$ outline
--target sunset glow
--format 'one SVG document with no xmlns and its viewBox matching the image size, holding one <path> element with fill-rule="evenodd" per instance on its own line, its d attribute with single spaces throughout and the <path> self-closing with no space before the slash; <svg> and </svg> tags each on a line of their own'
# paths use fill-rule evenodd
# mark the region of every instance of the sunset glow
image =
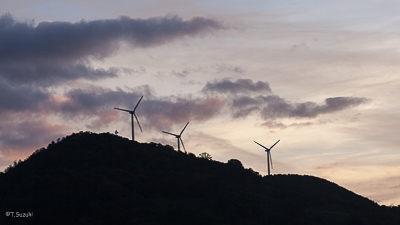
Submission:
<svg viewBox="0 0 400 225">
<path fill-rule="evenodd" d="M 260 1 L 252 0 L 243 2 L 219 1 L 115 1 L 111 4 L 105 1 L 3 1 L 0 11 L 0 145 L 0 167 L 2 171 L 15 160 L 24 159 L 37 149 L 48 145 L 52 141 L 78 131 L 119 133 L 122 137 L 131 138 L 130 116 L 113 109 L 117 107 L 132 109 L 143 94 L 143 99 L 136 111 L 144 132 L 135 132 L 135 139 L 140 142 L 154 142 L 176 146 L 176 140 L 160 131 L 178 132 L 190 120 L 190 124 L 182 137 L 187 151 L 198 155 L 206 151 L 215 160 L 226 162 L 230 159 L 238 159 L 247 167 L 266 175 L 265 151 L 253 141 L 269 146 L 281 139 L 271 152 L 273 163 L 272 174 L 306 174 L 325 178 L 381 204 L 400 205 L 400 139 L 398 133 L 400 122 L 398 97 L 400 93 L 400 51 L 398 11 L 400 2 L 390 0 L 382 4 L 376 1 L 336 1 L 327 3 L 319 1 Z"/>
</svg>

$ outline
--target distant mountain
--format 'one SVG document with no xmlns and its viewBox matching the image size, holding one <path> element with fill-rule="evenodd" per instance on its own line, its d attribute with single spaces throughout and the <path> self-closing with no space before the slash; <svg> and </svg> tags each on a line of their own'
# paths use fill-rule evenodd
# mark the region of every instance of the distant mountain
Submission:
<svg viewBox="0 0 400 225">
<path fill-rule="evenodd" d="M 82 224 L 199 224 L 238 224 L 242 225 L 259 224 L 288 224 L 292 225 L 307 224 L 368 224 L 400 224 L 400 208 L 380 206 L 368 199 L 353 193 L 331 182 L 316 177 L 293 175 L 277 175 L 263 177 L 253 170 L 244 168 L 239 160 L 233 159 L 225 163 L 199 158 L 194 155 L 175 151 L 172 147 L 154 143 L 139 143 L 108 133 L 98 134 L 87 132 L 73 134 L 36 151 L 25 160 L 7 168 L 5 173 L 0 173 L 0 224 L 77 225 Z"/>
</svg>

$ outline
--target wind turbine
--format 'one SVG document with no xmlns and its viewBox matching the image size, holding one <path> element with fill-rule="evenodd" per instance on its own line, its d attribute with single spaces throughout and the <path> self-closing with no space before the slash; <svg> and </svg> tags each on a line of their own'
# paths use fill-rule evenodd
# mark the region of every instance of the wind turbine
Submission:
<svg viewBox="0 0 400 225">
<path fill-rule="evenodd" d="M 272 159 L 270 151 L 280 140 L 279 140 L 269 148 L 266 147 L 255 141 L 254 142 L 264 148 L 267 153 L 267 159 L 268 171 L 268 175 L 270 175 L 270 164 L 271 162 L 271 166 L 273 169 L 272 163 Z"/>
<path fill-rule="evenodd" d="M 138 125 L 141 131 L 142 132 L 143 132 L 141 126 L 137 117 L 135 113 L 136 110 L 143 97 L 142 95 L 141 97 L 136 105 L 133 110 L 122 109 L 118 108 L 114 108 L 114 109 L 127 112 L 131 115 L 131 121 L 132 137 L 133 142 L 134 140 L 134 118 L 132 117 L 135 117 Z"/>
<path fill-rule="evenodd" d="M 187 123 L 180 133 L 179 135 L 164 131 L 161 132 L 163 132 L 171 135 L 176 137 L 177 138 L 178 150 L 179 152 L 180 150 L 180 142 L 181 142 L 183 147 L 186 153 L 186 150 L 182 140 L 181 136 L 184 131 L 189 123 L 188 121 Z"/>
</svg>

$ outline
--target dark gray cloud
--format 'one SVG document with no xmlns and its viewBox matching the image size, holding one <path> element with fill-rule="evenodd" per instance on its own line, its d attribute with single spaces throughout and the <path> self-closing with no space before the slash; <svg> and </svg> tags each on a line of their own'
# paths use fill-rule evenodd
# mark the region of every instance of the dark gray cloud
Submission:
<svg viewBox="0 0 400 225">
<path fill-rule="evenodd" d="M 227 79 L 212 82 L 208 82 L 202 90 L 202 92 L 207 93 L 214 93 L 231 94 L 235 94 L 256 93 L 271 92 L 271 88 L 267 82 L 259 81 L 255 83 L 250 79 L 239 79 L 235 81 L 231 81 Z"/>
<path fill-rule="evenodd" d="M 38 99 L 32 99 L 32 104 L 36 101 L 41 106 L 40 110 L 50 111 L 63 114 L 69 118 L 81 116 L 88 116 L 92 117 L 96 116 L 105 115 L 104 112 L 115 107 L 127 108 L 128 109 L 133 108 L 140 96 L 144 95 L 145 97 L 138 112 L 147 120 L 151 122 L 150 126 L 161 128 L 167 128 L 172 126 L 175 122 L 182 123 L 189 120 L 205 121 L 214 117 L 226 111 L 230 112 L 233 118 L 237 118 L 246 117 L 252 113 L 266 120 L 285 118 L 313 118 L 323 114 L 333 113 L 366 103 L 369 99 L 353 97 L 337 97 L 325 99 L 323 103 L 307 102 L 290 102 L 276 95 L 271 94 L 252 96 L 235 95 L 223 96 L 200 97 L 194 98 L 190 96 L 172 97 L 157 97 L 151 87 L 147 86 L 141 86 L 134 89 L 126 91 L 121 89 L 113 90 L 97 88 L 98 89 L 74 89 L 66 93 L 61 101 L 55 97 L 49 97 L 49 94 L 38 92 Z M 254 82 L 246 80 L 245 84 L 252 84 L 256 86 Z M 32 93 L 31 98 L 36 97 Z M 256 82 L 258 83 L 267 84 L 264 82 Z M 241 84 L 240 79 L 239 82 L 234 82 Z M 30 100 L 29 98 L 23 101 Z"/>
<path fill-rule="evenodd" d="M 101 128 L 109 124 L 117 119 L 121 112 L 117 111 L 112 108 L 117 107 L 131 109 L 134 107 L 141 95 L 145 96 L 138 109 L 137 114 L 144 123 L 151 129 L 169 129 L 176 123 L 185 123 L 188 121 L 203 121 L 208 120 L 219 114 L 226 104 L 225 99 L 216 97 L 202 98 L 192 98 L 191 96 L 173 97 L 156 97 L 152 88 L 146 85 L 127 90 L 118 89 L 114 90 L 100 88 L 84 89 L 73 89 L 61 95 L 44 91 L 35 87 L 24 85 L 17 88 L 4 83 L 0 85 L 0 101 L 1 107 L 0 112 L 1 116 L 18 115 L 22 118 L 25 117 L 21 114 L 27 113 L 40 116 L 50 115 L 59 116 L 63 118 L 65 122 L 69 120 L 78 121 L 84 121 L 81 125 L 92 128 Z M 20 124 L 20 119 L 14 118 L 6 122 Z"/>
<path fill-rule="evenodd" d="M 227 99 L 227 104 L 234 118 L 245 117 L 252 113 L 258 114 L 264 119 L 293 118 L 314 118 L 321 114 L 331 113 L 359 105 L 368 102 L 368 99 L 355 97 L 335 97 L 325 99 L 321 105 L 314 102 L 291 102 L 284 99 L 277 95 L 273 94 L 269 85 L 267 82 L 259 81 L 255 82 L 250 79 L 240 79 L 233 81 L 226 79 L 217 81 L 209 82 L 203 87 L 202 92 L 206 94 L 211 93 L 215 95 L 224 95 Z"/>
<path fill-rule="evenodd" d="M 74 89 L 65 94 L 66 100 L 59 102 L 54 102 L 52 107 L 58 111 L 62 113 L 71 117 L 82 115 L 90 115 L 94 116 L 103 109 L 117 107 L 123 107 L 129 109 L 133 108 L 139 98 L 142 94 L 135 91 L 129 92 L 124 91 L 120 89 L 116 90 L 116 91 L 99 88 L 95 90 L 89 89 L 84 90 L 80 89 Z"/>
<path fill-rule="evenodd" d="M 15 20 L 10 14 L 0 15 L 0 78 L 15 83 L 30 84 L 34 83 L 41 86 L 57 85 L 65 81 L 71 81 L 81 78 L 91 80 L 113 77 L 117 76 L 121 69 L 114 68 L 106 69 L 93 68 L 89 62 L 94 59 L 103 59 L 112 55 L 119 49 L 121 41 L 127 43 L 133 47 L 151 47 L 164 44 L 181 38 L 209 33 L 215 30 L 225 29 L 221 22 L 201 17 L 195 17 L 185 20 L 177 16 L 168 16 L 145 19 L 136 19 L 125 17 L 114 19 L 87 21 L 83 20 L 75 23 L 65 22 L 42 22 L 36 25 L 32 22 L 22 22 Z"/>
<path fill-rule="evenodd" d="M 38 89 L 33 87 L 29 85 L 25 85 L 13 86 L 3 80 L 0 84 L 0 112 L 14 112 L 18 111 L 19 112 L 29 110 L 35 110 L 39 108 L 41 104 L 49 100 L 51 94 L 44 90 Z"/>
<path fill-rule="evenodd" d="M 0 125 L 0 152 L 3 156 L 18 151 L 22 152 L 39 147 L 57 137 L 64 136 L 75 129 L 67 126 L 71 121 L 81 121 L 81 127 L 93 129 L 104 128 L 119 117 L 120 113 L 112 107 L 132 108 L 143 93 L 146 100 L 137 111 L 138 115 L 148 128 L 169 128 L 175 123 L 179 123 L 183 120 L 206 120 L 216 115 L 223 105 L 219 98 L 202 98 L 194 99 L 187 97 L 179 99 L 167 97 L 163 98 L 155 97 L 150 87 L 142 86 L 128 90 L 112 90 L 96 88 L 70 90 L 65 93 L 60 93 L 59 85 L 73 87 L 75 81 L 84 79 L 94 81 L 118 76 L 120 72 L 133 74 L 146 72 L 144 68 L 135 69 L 125 68 L 95 68 L 91 62 L 109 57 L 116 53 L 122 44 L 135 48 L 149 48 L 187 37 L 200 36 L 227 28 L 217 20 L 198 17 L 184 20 L 177 16 L 168 16 L 145 19 L 135 19 L 127 17 L 106 20 L 82 21 L 76 23 L 64 22 L 42 22 L 36 25 L 33 21 L 23 22 L 15 20 L 10 14 L 0 15 L 0 114 L 2 118 Z M 179 76 L 188 76 L 189 70 L 174 73 Z M 59 118 L 65 124 L 55 124 L 50 120 Z M 163 110 L 158 109 L 160 105 L 165 106 Z"/>
<path fill-rule="evenodd" d="M 136 112 L 142 125 L 145 130 L 170 130 L 176 124 L 184 124 L 188 121 L 205 121 L 213 118 L 220 113 L 225 105 L 225 100 L 220 98 L 213 97 L 207 98 L 193 98 L 189 96 L 176 98 L 176 97 L 156 97 L 149 86 L 141 86 L 130 90 L 125 90 L 119 89 L 115 90 L 103 89 L 99 88 L 93 89 L 74 89 L 69 91 L 62 95 L 52 95 L 48 93 L 38 93 L 45 96 L 38 98 L 34 98 L 35 94 L 32 94 L 23 99 L 23 94 L 19 97 L 14 98 L 19 101 L 12 103 L 17 106 L 9 106 L 16 110 L 11 113 L 7 111 L 0 112 L 3 119 L 0 123 L 0 144 L 2 153 L 11 149 L 24 151 L 29 147 L 34 148 L 38 142 L 45 144 L 54 139 L 54 136 L 61 137 L 75 130 L 70 130 L 71 128 L 65 125 L 52 123 L 43 118 L 56 116 L 62 118 L 63 124 L 73 124 L 79 122 L 81 127 L 85 127 L 92 130 L 99 130 L 110 129 L 111 123 L 119 120 L 129 122 L 129 114 L 115 110 L 114 107 L 133 109 L 141 95 L 145 95 L 141 103 Z M 24 101 L 20 101 L 21 97 Z"/>
<path fill-rule="evenodd" d="M 294 103 L 290 103 L 283 99 L 274 95 L 263 98 L 263 101 L 268 105 L 261 110 L 261 114 L 264 119 L 277 118 L 281 118 L 285 117 L 289 118 L 293 117 L 298 118 L 312 118 L 316 117 L 321 114 L 324 114 L 336 112 L 368 102 L 367 98 L 349 97 L 337 97 L 329 98 L 325 99 L 324 104 L 319 104 L 312 102 Z"/>
<path fill-rule="evenodd" d="M 11 62 L 0 62 L 0 77 L 15 85 L 24 84 L 34 84 L 38 86 L 47 87 L 47 86 L 56 85 L 81 78 L 91 80 L 98 80 L 104 78 L 117 77 L 120 69 L 115 68 L 103 69 L 99 68 L 95 69 L 89 65 L 78 63 L 33 63 L 25 62 L 27 63 Z"/>
<path fill-rule="evenodd" d="M 59 113 L 70 119 L 78 119 L 82 117 L 98 118 L 102 118 L 105 125 L 111 122 L 110 118 L 116 118 L 110 114 L 117 115 L 121 112 L 112 109 L 115 107 L 130 109 L 134 107 L 141 95 L 145 96 L 139 107 L 137 113 L 142 122 L 146 122 L 149 128 L 165 129 L 170 128 L 176 123 L 185 123 L 190 120 L 199 121 L 204 121 L 210 119 L 219 114 L 222 109 L 225 105 L 225 99 L 215 97 L 205 98 L 192 98 L 189 96 L 177 98 L 175 97 L 157 97 L 153 95 L 150 87 L 143 86 L 134 90 L 124 91 L 120 89 L 116 90 L 107 90 L 103 89 L 89 90 L 74 89 L 65 94 L 65 98 L 60 101 L 55 97 L 52 103 L 48 105 L 49 109 L 56 113 Z M 96 126 L 101 127 L 103 121 L 96 120 Z"/>
<path fill-rule="evenodd" d="M 222 110 L 226 103 L 224 99 L 215 97 L 205 98 L 188 98 L 182 98 L 174 99 L 168 98 L 156 99 L 145 102 L 143 102 L 143 108 L 142 110 L 148 120 L 151 121 L 153 126 L 162 129 L 171 127 L 175 123 L 185 123 L 190 120 L 201 121 L 205 121 L 211 119 L 220 114 L 221 110 Z"/>
<path fill-rule="evenodd" d="M 369 100 L 365 98 L 351 97 L 334 97 L 325 99 L 321 105 L 314 102 L 308 102 L 292 103 L 276 95 L 260 96 L 254 97 L 239 97 L 232 100 L 232 111 L 234 117 L 241 117 L 248 116 L 249 113 L 256 112 L 260 113 L 261 117 L 264 119 L 295 118 L 314 118 L 321 114 L 332 113 L 363 104 L 368 102 Z"/>
<path fill-rule="evenodd" d="M 50 93 L 50 87 L 56 85 L 73 85 L 72 81 L 79 79 L 97 80 L 105 78 L 116 77 L 121 70 L 126 72 L 127 68 L 112 68 L 104 69 L 91 67 L 90 60 L 94 58 L 100 59 L 110 56 L 118 50 L 120 42 L 124 41 L 134 47 L 149 47 L 163 44 L 183 37 L 206 34 L 214 30 L 225 29 L 221 22 L 201 17 L 194 17 L 185 21 L 177 16 L 168 16 L 145 19 L 135 19 L 127 17 L 121 17 L 117 19 L 82 21 L 76 23 L 64 22 L 43 22 L 36 25 L 32 22 L 22 22 L 15 20 L 10 14 L 0 15 L 0 112 L 9 111 L 18 111 L 31 110 L 35 112 L 39 111 L 69 113 L 89 114 L 94 109 L 111 102 L 119 104 L 123 103 L 127 104 L 127 99 L 132 100 L 140 95 L 135 92 L 100 90 L 73 90 L 65 94 L 66 101 L 61 101 Z M 139 90 L 149 96 L 151 91 Z M 188 74 L 184 70 L 181 75 Z"/>
<path fill-rule="evenodd" d="M 234 118 L 246 117 L 251 113 L 257 111 L 259 111 L 262 105 L 262 103 L 259 99 L 246 96 L 240 96 L 230 100 L 232 101 L 231 106 L 232 107 L 231 111 Z"/>
<path fill-rule="evenodd" d="M 218 21 L 201 17 L 194 17 L 188 20 L 184 20 L 177 16 L 168 16 L 145 19 L 135 19 L 124 16 L 117 19 L 98 20 L 90 21 L 81 21 L 76 23 L 64 22 L 41 22 L 36 27 L 33 23 L 19 22 L 13 19 L 11 15 L 7 14 L 0 17 L 0 61 L 19 60 L 29 59 L 34 61 L 48 59 L 53 61 L 57 59 L 66 60 L 75 60 L 85 58 L 89 56 L 97 58 L 102 58 L 107 57 L 118 49 L 118 41 L 124 41 L 134 46 L 141 47 L 149 47 L 159 45 L 187 36 L 193 36 L 220 29 L 226 28 Z"/>
<path fill-rule="evenodd" d="M 278 96 L 267 93 L 263 95 L 249 96 L 240 95 L 191 97 L 190 95 L 178 97 L 157 97 L 151 87 L 145 85 L 128 90 L 117 89 L 113 90 L 100 88 L 84 89 L 73 89 L 61 95 L 52 93 L 42 89 L 27 85 L 13 86 L 5 82 L 0 84 L 0 113 L 32 112 L 31 113 L 60 115 L 64 118 L 75 120 L 97 118 L 96 124 L 91 126 L 100 127 L 110 123 L 120 113 L 112 109 L 116 107 L 132 109 L 141 95 L 145 96 L 138 111 L 143 121 L 148 121 L 148 126 L 161 129 L 169 128 L 175 123 L 183 123 L 188 120 L 205 121 L 228 112 L 234 118 L 241 118 L 249 116 L 250 114 L 257 115 L 266 120 L 285 118 L 313 118 L 323 114 L 332 113 L 350 108 L 368 102 L 366 98 L 348 97 L 337 97 L 325 99 L 323 103 L 318 104 L 314 102 L 290 102 Z M 228 88 L 229 92 L 234 89 L 241 93 L 246 93 L 250 90 L 264 90 L 266 82 L 254 82 L 250 80 L 239 80 L 230 84 L 239 85 L 239 87 Z M 210 86 L 208 82 L 203 90 Z"/>
</svg>

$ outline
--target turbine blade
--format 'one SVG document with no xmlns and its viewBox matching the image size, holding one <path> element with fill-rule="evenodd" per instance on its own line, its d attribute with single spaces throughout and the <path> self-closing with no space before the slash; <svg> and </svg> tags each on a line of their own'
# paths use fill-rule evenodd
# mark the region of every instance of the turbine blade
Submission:
<svg viewBox="0 0 400 225">
<path fill-rule="evenodd" d="M 267 150 L 269 150 L 269 149 L 259 143 L 255 141 L 254 142 Z"/>
<path fill-rule="evenodd" d="M 186 153 L 186 151 L 182 138 L 179 138 L 183 147 L 185 151 Z"/>
<path fill-rule="evenodd" d="M 143 97 L 142 95 L 141 97 L 136 105 L 133 110 L 134 113 L 136 109 L 141 101 Z"/>
<path fill-rule="evenodd" d="M 280 140 L 277 141 L 277 142 L 270 147 L 271 150 Z"/>
<path fill-rule="evenodd" d="M 188 126 L 189 122 L 187 122 L 187 123 L 181 132 L 179 136 L 183 133 L 187 126 Z"/>
<path fill-rule="evenodd" d="M 132 111 L 126 109 L 116 108 L 114 106 L 114 109 L 127 112 L 132 113 Z"/>
<path fill-rule="evenodd" d="M 132 114 L 135 116 L 135 117 L 138 125 L 141 131 L 142 133 L 143 131 L 140 124 L 138 119 L 135 113 Z"/>
<path fill-rule="evenodd" d="M 161 132 L 172 135 L 176 137 L 178 136 L 178 135 L 168 132 L 164 131 Z"/>
</svg>

